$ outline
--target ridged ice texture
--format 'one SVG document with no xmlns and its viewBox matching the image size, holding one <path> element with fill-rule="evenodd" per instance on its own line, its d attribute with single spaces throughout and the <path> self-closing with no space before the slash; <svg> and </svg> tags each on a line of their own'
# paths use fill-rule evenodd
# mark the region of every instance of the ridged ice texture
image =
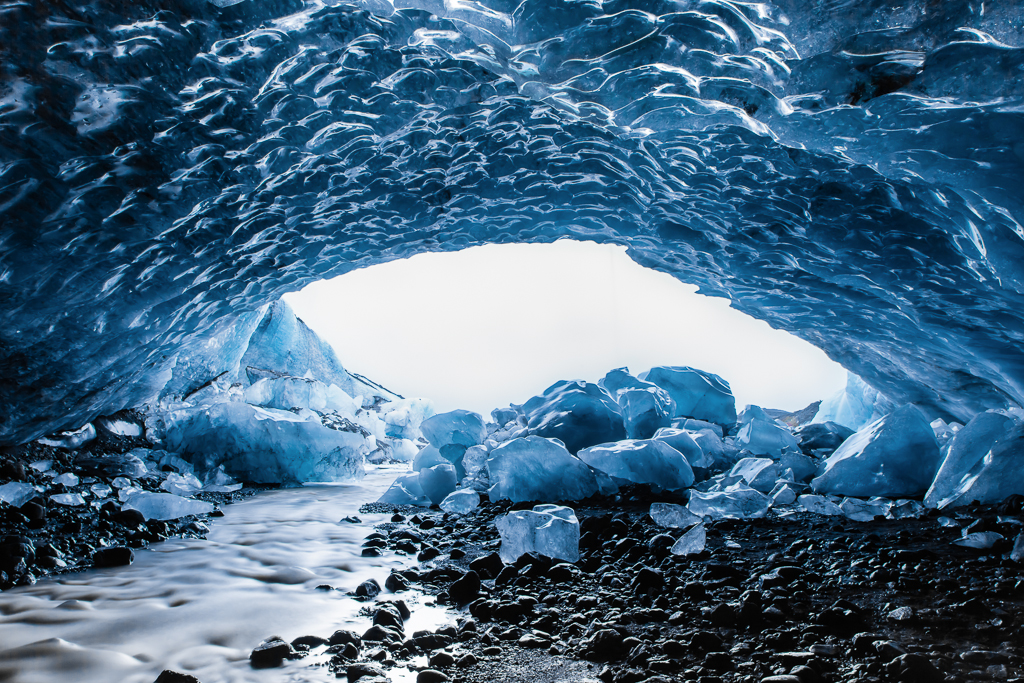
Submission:
<svg viewBox="0 0 1024 683">
<path fill-rule="evenodd" d="M 815 3 L 744 4 L 722 0 L 444 0 L 417 0 L 401 10 L 382 0 L 368 0 L 358 8 L 309 0 L 174 0 L 41 2 L 0 0 L 0 442 L 20 441 L 150 397 L 177 349 L 201 344 L 244 313 L 316 279 L 420 252 L 495 242 L 544 242 L 567 236 L 629 245 L 632 258 L 731 299 L 737 308 L 808 339 L 898 402 L 917 401 L 939 414 L 964 420 L 979 409 L 1024 399 L 1022 358 L 1024 87 L 1020 2 L 833 0 Z"/>
</svg>

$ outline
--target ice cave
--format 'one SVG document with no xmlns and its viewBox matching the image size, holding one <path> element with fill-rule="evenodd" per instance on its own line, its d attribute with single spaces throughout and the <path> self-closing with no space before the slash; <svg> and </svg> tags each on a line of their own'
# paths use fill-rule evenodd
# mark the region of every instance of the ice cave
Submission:
<svg viewBox="0 0 1024 683">
<path fill-rule="evenodd" d="M 1024 680 L 1024 196 L 1024 4 L 1015 0 L 828 0 L 811 4 L 782 0 L 0 0 L 0 654 L 0 681 L 161 683 L 305 681 L 594 683 L 946 683 Z M 633 259 L 812 344 L 850 372 L 846 388 L 799 411 L 738 403 L 728 378 L 686 362 L 606 368 L 597 377 L 565 377 L 488 411 L 447 410 L 356 371 L 281 298 L 312 283 L 423 253 L 568 239 L 618 245 Z"/>
</svg>

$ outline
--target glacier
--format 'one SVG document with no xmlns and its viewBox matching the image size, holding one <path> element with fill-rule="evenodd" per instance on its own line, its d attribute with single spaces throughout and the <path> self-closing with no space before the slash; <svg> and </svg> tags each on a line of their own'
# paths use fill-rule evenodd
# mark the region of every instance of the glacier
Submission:
<svg viewBox="0 0 1024 683">
<path fill-rule="evenodd" d="M 166 395 L 186 395 L 223 373 L 236 376 L 283 362 L 285 376 L 313 376 L 354 396 L 374 393 L 314 343 L 261 346 L 269 355 L 247 354 L 253 334 L 303 341 L 302 329 L 270 302 L 313 281 L 414 254 L 490 243 L 594 240 L 625 245 L 632 259 L 730 300 L 734 307 L 814 343 L 895 406 L 917 403 L 929 418 L 965 423 L 978 413 L 1024 402 L 1024 321 L 1023 88 L 1010 74 L 1024 63 L 1024 33 L 1015 3 L 838 1 L 812 7 L 789 0 L 752 4 L 720 0 L 555 2 L 364 0 L 342 5 L 318 0 L 140 3 L 76 0 L 70 3 L 4 3 L 0 39 L 0 267 L 0 442 L 18 445 Z M 849 403 L 819 417 L 857 429 L 880 414 Z"/>
</svg>

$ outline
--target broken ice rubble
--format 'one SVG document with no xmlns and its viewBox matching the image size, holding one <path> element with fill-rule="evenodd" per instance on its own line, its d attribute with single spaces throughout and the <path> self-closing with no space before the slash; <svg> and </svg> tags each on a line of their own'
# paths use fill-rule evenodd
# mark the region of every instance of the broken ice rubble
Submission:
<svg viewBox="0 0 1024 683">
<path fill-rule="evenodd" d="M 845 441 L 826 461 L 823 473 L 810 483 L 816 492 L 862 497 L 878 496 L 893 497 L 909 497 L 922 494 L 928 489 L 940 464 L 940 451 L 931 426 L 920 409 L 908 404 L 867 426 Z"/>
<path fill-rule="evenodd" d="M 188 499 L 169 493 L 156 493 L 141 491 L 128 496 L 122 509 L 136 509 L 147 519 L 169 520 L 191 515 L 201 515 L 213 512 L 214 506 L 206 502 Z"/>
<path fill-rule="evenodd" d="M 595 446 L 580 451 L 577 456 L 590 466 L 607 474 L 617 480 L 650 485 L 654 491 L 683 489 L 693 484 L 694 476 L 690 465 L 680 452 L 666 443 L 656 440 L 625 440 L 617 442 Z"/>
<path fill-rule="evenodd" d="M 706 545 L 706 529 L 704 523 L 699 523 L 680 537 L 671 548 L 671 553 L 682 556 L 697 554 L 703 551 Z"/>
<path fill-rule="evenodd" d="M 736 463 L 728 475 L 739 477 L 755 490 L 767 493 L 772 491 L 780 474 L 779 467 L 773 460 L 765 458 L 743 458 Z"/>
<path fill-rule="evenodd" d="M 684 429 L 664 428 L 657 430 L 652 438 L 656 441 L 662 441 L 678 451 L 685 457 L 691 468 L 700 468 L 705 469 L 711 466 L 712 462 L 704 453 L 703 449 L 696 442 L 690 432 Z"/>
<path fill-rule="evenodd" d="M 501 538 L 500 557 L 506 563 L 513 562 L 525 553 L 533 552 L 549 557 L 574 562 L 579 561 L 580 526 L 573 509 L 562 506 L 544 504 L 535 506 L 532 511 L 522 510 L 509 513 L 495 522 Z"/>
<path fill-rule="evenodd" d="M 649 513 L 652 518 L 657 525 L 672 528 L 685 528 L 701 522 L 702 518 L 692 513 L 684 506 L 667 503 L 653 503 L 650 508 Z"/>
<path fill-rule="evenodd" d="M 576 453 L 583 448 L 626 438 L 625 428 L 619 406 L 611 396 L 597 384 L 581 381 L 560 381 L 549 387 L 540 395 L 532 398 L 523 405 L 530 435 L 560 440 L 570 453 Z"/>
<path fill-rule="evenodd" d="M 735 424 L 737 417 L 734 398 L 729 384 L 719 376 L 689 367 L 679 367 L 659 366 L 641 374 L 640 379 L 654 384 L 666 390 L 676 404 L 674 417 L 686 417 L 709 421 L 730 429 Z"/>
<path fill-rule="evenodd" d="M 630 375 L 627 369 L 621 368 L 609 372 L 599 383 L 617 402 L 621 410 L 627 438 L 634 439 L 648 439 L 661 428 L 669 426 L 675 410 L 675 402 L 665 390 L 652 383 L 640 380 Z"/>
<path fill-rule="evenodd" d="M 728 487 L 723 491 L 703 492 L 695 490 L 690 490 L 690 498 L 687 507 L 693 514 L 702 517 L 709 517 L 713 519 L 742 519 L 763 517 L 767 512 L 771 504 L 771 498 L 751 488 L 741 481 Z"/>
<path fill-rule="evenodd" d="M 806 511 L 821 515 L 832 516 L 844 514 L 842 509 L 837 505 L 823 496 L 819 495 L 808 494 L 797 497 L 797 503 L 805 509 Z"/>
<path fill-rule="evenodd" d="M 571 454 L 559 441 L 533 436 L 511 439 L 491 451 L 486 465 L 492 485 L 490 492 L 491 500 L 509 499 L 514 502 L 532 501 L 577 500 L 587 498 L 599 492 L 603 488 L 597 474 L 584 462 Z M 614 489 L 609 479 L 603 487 Z"/>
<path fill-rule="evenodd" d="M 773 420 L 767 420 L 756 417 L 750 417 L 740 429 L 735 440 L 737 447 L 747 450 L 756 455 L 767 455 L 780 456 L 785 449 L 799 450 L 799 444 L 789 429 Z"/>
<path fill-rule="evenodd" d="M 427 506 L 431 505 L 431 500 L 425 496 L 419 481 L 419 472 L 398 477 L 384 494 L 376 502 L 397 505 L 410 505 Z"/>
<path fill-rule="evenodd" d="M 29 484 L 18 482 L 11 482 L 6 484 L 0 485 L 0 501 L 4 501 L 13 507 L 19 508 L 26 503 L 39 494 L 35 487 Z"/>
<path fill-rule="evenodd" d="M 445 512 L 456 514 L 468 514 L 480 506 L 481 498 L 477 491 L 469 489 L 461 489 L 452 492 L 440 503 L 439 507 Z"/>
<path fill-rule="evenodd" d="M 885 517 L 888 513 L 891 506 L 891 502 L 884 500 L 870 500 L 866 501 L 854 498 L 845 498 L 839 507 L 843 515 L 852 520 L 865 522 L 872 521 L 877 517 Z"/>
</svg>

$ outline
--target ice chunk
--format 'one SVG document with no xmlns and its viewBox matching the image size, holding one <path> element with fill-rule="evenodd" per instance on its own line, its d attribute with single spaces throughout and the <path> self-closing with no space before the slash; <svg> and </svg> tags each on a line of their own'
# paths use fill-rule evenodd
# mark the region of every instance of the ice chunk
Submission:
<svg viewBox="0 0 1024 683">
<path fill-rule="evenodd" d="M 223 466 L 219 466 L 206 473 L 203 482 L 203 491 L 227 493 L 239 490 L 244 487 L 241 483 L 237 482 L 224 471 Z"/>
<path fill-rule="evenodd" d="M 456 488 L 458 480 L 454 466 L 449 463 L 444 463 L 422 469 L 419 473 L 419 483 L 424 494 L 434 504 L 439 504 Z"/>
<path fill-rule="evenodd" d="M 131 480 L 125 477 L 117 477 L 111 481 L 111 485 L 115 488 L 119 489 L 126 488 L 132 486 Z"/>
<path fill-rule="evenodd" d="M 692 433 L 708 429 L 714 432 L 718 439 L 724 439 L 725 434 L 722 426 L 711 422 L 689 418 L 677 418 L 672 420 L 672 428 L 685 430 Z"/>
<path fill-rule="evenodd" d="M 101 417 L 96 420 L 96 424 L 100 425 L 100 427 L 111 433 L 119 436 L 136 437 L 142 436 L 143 431 L 142 426 L 136 423 L 121 419 Z"/>
<path fill-rule="evenodd" d="M 740 482 L 728 487 L 726 491 L 703 492 L 692 490 L 687 508 L 694 514 L 703 517 L 710 517 L 714 519 L 742 519 L 763 517 L 767 512 L 771 504 L 771 499 L 767 496 Z"/>
<path fill-rule="evenodd" d="M 424 420 L 434 415 L 434 410 L 430 400 L 419 398 L 412 398 L 393 401 L 382 405 L 380 409 L 387 436 L 391 437 L 415 440 L 421 436 L 420 426 Z"/>
<path fill-rule="evenodd" d="M 925 507 L 918 501 L 902 499 L 894 502 L 889 510 L 888 517 L 894 519 L 917 518 L 922 516 L 926 511 Z"/>
<path fill-rule="evenodd" d="M 1024 533 L 1017 535 L 1011 551 L 1010 556 L 1011 560 L 1018 562 L 1024 561 Z"/>
<path fill-rule="evenodd" d="M 793 435 L 797 440 L 801 449 L 809 454 L 819 450 L 826 450 L 831 453 L 841 445 L 844 441 L 855 433 L 852 429 L 831 421 L 820 423 L 815 423 L 804 425 L 795 430 Z"/>
<path fill-rule="evenodd" d="M 471 489 L 460 489 L 452 492 L 441 502 L 439 506 L 443 511 L 454 514 L 468 514 L 479 507 L 481 500 L 479 493 Z"/>
<path fill-rule="evenodd" d="M 361 434 L 330 429 L 304 415 L 252 406 L 242 402 L 227 402 L 185 411 L 168 431 L 166 439 L 168 449 L 186 454 L 201 471 L 223 465 L 226 472 L 237 478 L 262 483 L 295 483 L 325 481 L 349 481 L 364 476 L 363 456 L 376 448 L 375 440 L 364 438 Z"/>
<path fill-rule="evenodd" d="M 486 435 L 485 420 L 477 413 L 465 410 L 455 410 L 449 412 L 437 414 L 423 421 L 420 427 L 422 433 L 429 443 L 444 454 L 444 449 L 449 446 L 456 446 L 461 447 L 460 455 L 468 447 L 481 444 Z"/>
<path fill-rule="evenodd" d="M 464 468 L 467 476 L 474 476 L 483 469 L 486 465 L 489 453 L 488 449 L 484 445 L 479 445 L 468 448 L 463 457 L 462 462 Z"/>
<path fill-rule="evenodd" d="M 418 472 L 426 468 L 441 464 L 453 464 L 448 459 L 442 456 L 438 449 L 430 445 L 421 448 L 413 459 L 412 466 L 413 471 Z"/>
<path fill-rule="evenodd" d="M 869 385 L 860 377 L 853 373 L 848 373 L 846 387 L 821 403 L 818 411 L 813 420 L 814 423 L 835 422 L 857 432 L 894 410 L 896 406 L 889 398 Z"/>
<path fill-rule="evenodd" d="M 737 418 L 734 398 L 729 384 L 719 376 L 689 367 L 676 367 L 660 366 L 640 375 L 640 379 L 645 380 L 665 389 L 676 403 L 675 417 L 686 417 L 709 421 L 730 429 L 735 423 Z"/>
<path fill-rule="evenodd" d="M 47 446 L 69 450 L 74 450 L 95 439 L 97 435 L 95 427 L 90 423 L 76 430 L 61 432 L 57 434 L 38 439 L 37 443 Z"/>
<path fill-rule="evenodd" d="M 123 476 L 137 478 L 144 476 L 149 472 L 139 453 L 150 454 L 151 450 L 138 448 L 123 454 L 110 454 L 82 456 L 76 457 L 75 462 L 76 469 L 82 473 L 106 476 Z"/>
<path fill-rule="evenodd" d="M 79 477 L 72 473 L 66 473 L 55 476 L 52 483 L 69 487 L 77 486 L 79 483 Z"/>
<path fill-rule="evenodd" d="M 949 442 L 945 457 L 924 499 L 925 505 L 929 507 L 946 507 L 968 504 L 974 500 L 983 503 L 999 502 L 1012 493 L 1018 492 L 1011 482 L 1014 476 L 1013 464 L 1002 461 L 1007 458 L 1015 463 L 1019 458 L 1024 442 L 1013 445 L 1012 433 L 1018 422 L 1010 416 L 994 412 L 984 412 L 978 414 L 953 436 Z M 1011 480 L 1005 487 L 997 486 L 994 496 L 982 491 L 997 470 L 996 477 L 1010 476 Z M 1011 492 L 999 498 L 995 498 L 1003 488 Z M 1020 477 L 1019 470 L 1015 477 Z"/>
<path fill-rule="evenodd" d="M 817 472 L 818 466 L 815 460 L 802 454 L 787 450 L 777 461 L 780 469 L 784 471 L 789 470 L 793 473 L 793 481 L 800 482 L 808 482 Z"/>
<path fill-rule="evenodd" d="M 532 398 L 523 405 L 530 435 L 559 439 L 572 454 L 586 447 L 625 439 L 625 429 L 620 409 L 615 400 L 598 385 L 580 381 L 560 381 L 546 389 L 543 394 Z"/>
<path fill-rule="evenodd" d="M 994 532 L 976 532 L 965 534 L 962 538 L 952 541 L 954 545 L 982 550 L 990 548 L 1004 538 L 1001 534 Z"/>
<path fill-rule="evenodd" d="M 779 476 L 779 468 L 773 460 L 765 458 L 743 458 L 734 465 L 729 474 L 732 476 L 739 477 L 755 490 L 767 493 L 773 489 Z"/>
<path fill-rule="evenodd" d="M 701 522 L 703 518 L 694 514 L 684 506 L 674 504 L 655 502 L 650 507 L 649 514 L 657 525 L 670 528 L 685 528 Z"/>
<path fill-rule="evenodd" d="M 737 418 L 737 426 L 743 426 L 755 419 L 771 423 L 776 421 L 761 407 L 753 404 L 748 404 L 739 414 Z"/>
<path fill-rule="evenodd" d="M 580 459 L 574 456 L 558 441 L 533 436 L 511 440 L 502 444 L 489 453 L 487 468 L 492 487 L 490 491 L 491 500 L 509 499 L 514 502 L 533 501 L 577 500 L 590 497 L 602 489 L 596 473 Z"/>
<path fill-rule="evenodd" d="M 385 493 L 376 502 L 397 505 L 408 505 L 427 506 L 431 505 L 430 499 L 426 497 L 419 483 L 419 473 L 412 473 L 397 478 Z"/>
<path fill-rule="evenodd" d="M 814 491 L 860 497 L 882 496 L 889 497 L 907 497 L 922 494 L 928 489 L 940 464 L 940 451 L 929 423 L 918 407 L 908 404 L 869 425 L 845 441 L 842 446 L 826 460 L 824 472 L 810 483 Z"/>
<path fill-rule="evenodd" d="M 626 440 L 583 449 L 578 454 L 579 458 L 592 467 L 603 472 L 616 479 L 641 484 L 648 484 L 656 491 L 685 489 L 694 483 L 694 476 L 690 465 L 680 452 L 662 441 L 650 440 Z"/>
<path fill-rule="evenodd" d="M 713 430 L 704 429 L 697 432 L 688 432 L 705 456 L 709 469 L 720 470 L 731 468 L 738 459 L 739 451 L 735 446 L 719 437 Z"/>
<path fill-rule="evenodd" d="M 516 421 L 518 417 L 518 412 L 511 406 L 507 408 L 496 408 L 491 411 L 491 416 L 494 421 L 499 427 L 503 427 L 510 422 Z"/>
<path fill-rule="evenodd" d="M 573 509 L 567 507 L 552 505 L 537 505 L 530 511 L 524 510 L 512 512 L 496 520 L 496 524 L 501 538 L 500 555 L 502 560 L 507 563 L 513 562 L 525 553 L 532 552 L 552 558 L 575 563 L 579 558 L 580 526 Z"/>
<path fill-rule="evenodd" d="M 170 493 L 181 496 L 190 496 L 203 488 L 203 483 L 192 473 L 181 475 L 173 472 L 168 474 L 164 482 L 162 482 L 160 488 Z"/>
<path fill-rule="evenodd" d="M 741 427 L 736 437 L 735 444 L 738 448 L 747 450 L 756 455 L 766 455 L 779 456 L 786 449 L 799 450 L 799 445 L 796 439 L 788 428 L 774 421 L 769 421 L 753 418 Z"/>
<path fill-rule="evenodd" d="M 319 412 L 333 411 L 350 418 L 354 416 L 361 406 L 357 401 L 336 385 L 328 385 L 318 380 L 301 377 L 281 376 L 260 379 L 244 390 L 244 399 L 248 404 L 283 410 L 307 409 Z"/>
<path fill-rule="evenodd" d="M 708 468 L 711 464 L 710 459 L 706 457 L 703 451 L 688 431 L 674 428 L 661 428 L 654 435 L 652 440 L 664 442 L 681 453 L 685 457 L 691 468 Z"/>
<path fill-rule="evenodd" d="M 791 505 L 797 501 L 798 492 L 792 484 L 784 482 L 778 482 L 769 495 L 773 499 L 772 507 L 782 505 Z"/>
<path fill-rule="evenodd" d="M 395 438 L 391 440 L 391 451 L 390 455 L 391 459 L 397 462 L 409 462 L 413 460 L 420 450 L 412 440 L 399 438 Z"/>
<path fill-rule="evenodd" d="M 141 491 L 129 495 L 122 508 L 138 510 L 147 519 L 169 520 L 191 515 L 199 515 L 211 513 L 215 509 L 212 504 L 201 501 L 192 500 L 168 493 L 156 493 Z"/>
<path fill-rule="evenodd" d="M 50 496 L 50 500 L 58 504 L 66 506 L 76 507 L 85 505 L 85 501 L 82 495 L 77 493 L 63 493 Z"/>
<path fill-rule="evenodd" d="M 18 482 L 11 482 L 6 484 L 0 485 L 0 499 L 15 508 L 19 508 L 33 498 L 39 495 L 38 491 L 30 484 Z"/>
<path fill-rule="evenodd" d="M 100 498 L 106 498 L 112 494 L 112 490 L 110 486 L 100 483 L 90 485 L 90 490 L 95 497 Z"/>
<path fill-rule="evenodd" d="M 843 512 L 840 507 L 821 495 L 807 494 L 805 495 L 800 495 L 797 499 L 798 504 L 803 507 L 806 511 L 817 514 L 830 516 L 841 515 Z"/>
<path fill-rule="evenodd" d="M 685 556 L 701 553 L 705 549 L 706 543 L 706 529 L 704 524 L 700 523 L 682 535 L 674 544 L 671 548 L 671 553 L 676 555 Z"/>
<path fill-rule="evenodd" d="M 843 515 L 852 520 L 866 522 L 873 521 L 877 516 L 885 517 L 888 513 L 891 503 L 884 500 L 872 500 L 866 501 L 854 498 L 845 498 L 839 506 Z"/>
<path fill-rule="evenodd" d="M 648 439 L 661 428 L 669 426 L 675 410 L 675 404 L 668 392 L 654 384 L 640 380 L 630 375 L 627 369 L 621 368 L 609 372 L 599 383 L 618 403 L 623 417 L 627 438 L 634 439 Z"/>
</svg>

